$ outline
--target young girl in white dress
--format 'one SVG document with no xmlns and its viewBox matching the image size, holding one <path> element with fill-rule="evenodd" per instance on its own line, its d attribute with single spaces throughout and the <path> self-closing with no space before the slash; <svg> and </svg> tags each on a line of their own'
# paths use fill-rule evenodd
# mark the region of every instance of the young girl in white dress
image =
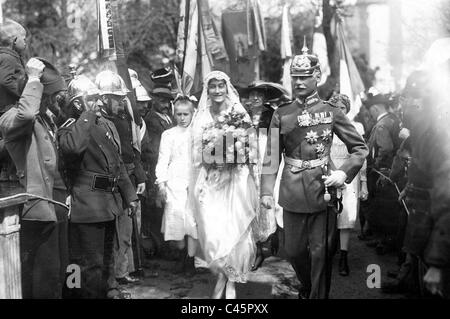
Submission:
<svg viewBox="0 0 450 319">
<path fill-rule="evenodd" d="M 194 261 L 194 257 L 196 250 L 197 229 L 195 220 L 192 211 L 187 204 L 189 180 L 191 176 L 190 165 L 191 156 L 190 151 L 191 132 L 189 127 L 194 113 L 194 103 L 187 97 L 182 96 L 174 100 L 174 117 L 178 125 L 163 132 L 160 145 L 158 161 L 155 171 L 159 190 L 161 197 L 165 199 L 165 207 L 161 230 L 164 235 L 164 241 L 172 241 L 180 252 L 180 259 L 175 271 L 180 272 L 186 271 L 190 276 L 195 272 Z"/>
</svg>

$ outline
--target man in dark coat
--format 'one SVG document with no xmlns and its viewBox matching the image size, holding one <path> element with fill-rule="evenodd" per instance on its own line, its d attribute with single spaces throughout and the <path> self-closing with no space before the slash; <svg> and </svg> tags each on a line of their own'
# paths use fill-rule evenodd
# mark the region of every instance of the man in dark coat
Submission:
<svg viewBox="0 0 450 319">
<path fill-rule="evenodd" d="M 163 207 L 158 195 L 158 190 L 155 184 L 156 179 L 155 170 L 158 159 L 160 142 L 162 133 L 174 125 L 171 113 L 171 102 L 173 98 L 171 91 L 167 88 L 159 87 L 153 90 L 151 94 L 152 98 L 152 108 L 147 114 L 144 119 L 146 126 L 149 138 L 143 147 L 143 163 L 147 176 L 146 198 L 142 210 L 142 221 L 143 235 L 152 238 L 156 247 L 156 250 L 160 249 L 163 242 L 163 237 L 161 231 L 161 227 L 163 212 Z"/>
<path fill-rule="evenodd" d="M 394 185 L 386 181 L 381 174 L 389 176 L 394 157 L 400 145 L 401 141 L 399 137 L 400 127 L 400 122 L 396 115 L 388 111 L 389 99 L 385 96 L 380 94 L 369 98 L 365 105 L 375 122 L 368 139 L 369 155 L 367 161 L 367 171 L 369 198 L 367 205 L 369 208 L 367 212 L 367 220 L 369 224 L 369 228 L 377 234 L 380 239 L 373 241 L 370 245 L 377 246 L 377 252 L 381 254 L 385 253 L 388 248 L 387 244 L 391 242 L 394 246 L 393 240 L 388 239 L 394 237 L 398 230 L 400 224 L 401 212 L 401 207 L 397 200 L 398 196 Z M 402 247 L 395 247 L 398 249 Z"/>
<path fill-rule="evenodd" d="M 285 250 L 302 286 L 299 294 L 299 298 L 328 298 L 331 281 L 331 267 L 336 241 L 336 210 L 328 205 L 333 187 L 341 187 L 345 182 L 350 183 L 359 171 L 368 152 L 365 143 L 349 120 L 341 110 L 322 101 L 318 96 L 317 87 L 321 74 L 319 61 L 316 56 L 308 54 L 305 47 L 302 55 L 295 56 L 291 65 L 291 72 L 295 101 L 276 109 L 271 122 L 268 148 L 272 157 L 265 162 L 271 164 L 262 175 L 262 204 L 267 208 L 273 207 L 273 193 L 281 155 L 283 154 L 285 163 L 280 184 L 279 203 L 283 208 L 283 214 L 285 238 Z M 347 146 L 350 156 L 342 166 L 336 169 L 330 165 L 329 155 L 334 132 Z M 276 147 L 276 142 L 279 146 L 278 153 Z"/>
<path fill-rule="evenodd" d="M 19 99 L 27 81 L 26 74 L 22 54 L 26 47 L 26 30 L 18 23 L 10 19 L 5 19 L 0 25 L 0 116 L 16 103 Z M 0 181 L 16 180 L 14 165 L 8 155 L 5 149 L 0 145 L 0 166 L 1 170 L 0 175 Z M 2 138 L 0 133 L 0 141 Z"/>
<path fill-rule="evenodd" d="M 28 81 L 18 103 L 7 111 L 0 119 L 0 129 L 5 141 L 5 145 L 16 166 L 20 182 L 26 192 L 35 195 L 65 203 L 67 195 L 67 190 L 58 171 L 58 157 L 55 138 L 56 128 L 54 117 L 59 109 L 58 102 L 63 101 L 66 88 L 64 80 L 54 66 L 46 61 L 32 58 L 27 64 Z M 59 205 L 55 205 L 45 200 L 30 200 L 24 207 L 21 217 L 21 229 L 20 233 L 22 274 L 22 293 L 24 298 L 47 298 L 54 299 L 61 298 L 68 257 L 67 246 L 67 220 L 68 210 Z"/>
<path fill-rule="evenodd" d="M 117 218 L 124 213 L 124 208 L 130 208 L 130 214 L 137 206 L 137 196 L 120 155 L 121 144 L 117 131 L 112 123 L 101 115 L 106 112 L 98 108 L 99 102 L 99 92 L 96 86 L 86 77 L 80 76 L 69 83 L 70 102 L 67 108 L 67 114 L 71 117 L 59 130 L 57 136 L 58 143 L 64 164 L 63 169 L 70 191 L 71 198 L 70 235 L 70 256 L 71 262 L 80 266 L 81 270 L 81 284 L 79 288 L 72 288 L 72 296 L 79 298 L 119 298 L 130 297 L 119 290 L 115 279 L 113 249 L 114 242 L 118 240 L 116 229 Z"/>
</svg>

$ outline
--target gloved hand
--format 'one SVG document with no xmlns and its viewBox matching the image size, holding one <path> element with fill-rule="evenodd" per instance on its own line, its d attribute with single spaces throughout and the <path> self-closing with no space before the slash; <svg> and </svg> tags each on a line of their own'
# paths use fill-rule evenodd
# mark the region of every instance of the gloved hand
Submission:
<svg viewBox="0 0 450 319">
<path fill-rule="evenodd" d="M 337 171 L 330 170 L 330 175 L 321 177 L 324 179 L 324 183 L 326 187 L 333 187 L 331 186 L 338 187 L 342 187 L 344 184 L 347 178 L 347 176 L 345 172 L 341 170 L 335 170 Z"/>
</svg>

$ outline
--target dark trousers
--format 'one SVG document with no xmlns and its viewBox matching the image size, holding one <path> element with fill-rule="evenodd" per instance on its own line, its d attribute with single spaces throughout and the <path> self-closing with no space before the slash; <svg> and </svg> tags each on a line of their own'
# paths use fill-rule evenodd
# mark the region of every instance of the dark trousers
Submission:
<svg viewBox="0 0 450 319">
<path fill-rule="evenodd" d="M 67 210 L 60 206 L 55 205 L 55 210 L 58 221 L 54 222 L 33 221 L 25 220 L 21 220 L 20 241 L 21 266 L 22 284 L 22 295 L 24 299 L 60 299 L 62 295 L 68 261 L 68 231 Z M 61 191 L 55 191 L 54 195 L 54 199 L 61 202 L 65 202 L 65 192 Z"/>
<path fill-rule="evenodd" d="M 312 214 L 289 212 L 291 211 L 283 210 L 284 232 L 284 244 L 285 250 L 300 282 L 302 286 L 300 293 L 312 299 L 324 299 L 328 298 L 331 282 L 332 258 L 336 250 L 337 235 L 336 226 L 336 215 L 335 210 L 331 207 L 328 219 L 328 247 L 326 247 L 326 234 L 327 212 L 321 212 Z M 326 255 L 326 250 L 328 250 L 328 261 Z"/>
<path fill-rule="evenodd" d="M 81 272 L 81 288 L 72 288 L 69 294 L 71 298 L 82 298 L 97 299 L 106 298 L 108 291 L 117 287 L 114 274 L 113 244 L 116 239 L 115 225 L 115 221 L 91 223 L 69 223 L 69 237 L 70 259 L 71 263 L 79 265 Z"/>
</svg>

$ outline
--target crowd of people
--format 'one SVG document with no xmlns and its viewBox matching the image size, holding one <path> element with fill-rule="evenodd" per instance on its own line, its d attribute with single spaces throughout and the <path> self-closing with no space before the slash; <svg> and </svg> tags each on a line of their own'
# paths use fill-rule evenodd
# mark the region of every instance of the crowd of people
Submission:
<svg viewBox="0 0 450 319">
<path fill-rule="evenodd" d="M 399 98 L 379 94 L 369 95 L 354 120 L 347 118 L 352 103 L 347 96 L 337 93 L 325 102 L 316 91 L 321 77 L 320 60 L 306 50 L 294 57 L 291 66 L 293 97 L 288 99 L 285 88 L 273 83 L 260 82 L 238 91 L 224 72 L 214 70 L 204 78 L 200 100 L 188 94 L 187 81 L 169 66 L 152 73 L 153 88 L 150 93 L 143 87 L 136 72 L 129 69 L 132 87 L 127 87 L 123 78 L 112 70 L 100 71 L 93 81 L 83 74 L 66 81 L 54 65 L 42 58 L 31 58 L 25 64 L 20 55 L 26 47 L 25 28 L 7 18 L 0 28 L 0 116 L 1 152 L 6 176 L 15 175 L 26 192 L 40 197 L 26 203 L 21 214 L 22 293 L 24 298 L 103 298 L 126 299 L 131 297 L 124 287 L 139 282 L 143 275 L 141 250 L 148 259 L 156 255 L 177 259 L 174 272 L 194 277 L 198 267 L 206 267 L 218 277 L 212 298 L 236 298 L 235 283 L 246 283 L 249 272 L 262 266 L 268 250 L 276 255 L 282 238 L 283 248 L 300 282 L 299 299 L 328 298 L 331 282 L 333 258 L 339 249 L 339 274 L 348 277 L 351 265 L 348 260 L 350 235 L 360 217 L 361 234 L 357 236 L 380 255 L 392 250 L 398 253 L 399 271 L 392 273 L 394 281 L 383 285 L 384 292 L 414 292 L 420 296 L 435 295 L 449 297 L 450 235 L 450 172 L 449 133 L 446 126 L 448 97 L 442 82 L 448 84 L 449 59 L 410 76 Z M 66 269 L 69 264 L 80 266 L 80 286 L 68 286 Z"/>
</svg>

